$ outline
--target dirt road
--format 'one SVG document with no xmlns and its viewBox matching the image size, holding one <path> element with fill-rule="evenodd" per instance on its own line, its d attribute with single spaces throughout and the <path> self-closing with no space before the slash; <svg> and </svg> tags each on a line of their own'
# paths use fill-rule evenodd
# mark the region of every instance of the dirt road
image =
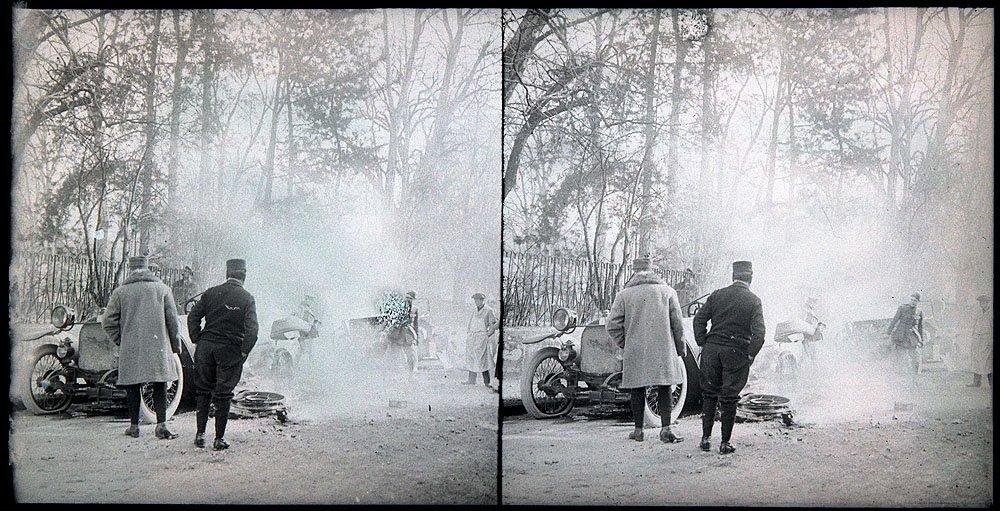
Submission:
<svg viewBox="0 0 1000 511">
<path fill-rule="evenodd" d="M 875 410 L 847 421 L 831 421 L 788 429 L 775 422 L 737 424 L 733 441 L 739 452 L 726 457 L 717 454 L 718 423 L 711 454 L 697 450 L 701 419 L 696 415 L 683 416 L 673 430 L 687 440 L 673 445 L 659 443 L 656 429 L 646 429 L 646 442 L 638 443 L 625 439 L 632 425 L 623 419 L 587 420 L 578 414 L 577 420 L 537 421 L 520 416 L 507 418 L 503 425 L 503 504 L 635 504 L 909 506 L 983 506 L 992 502 L 992 407 L 988 388 L 974 389 L 964 387 L 966 376 L 941 374 L 925 378 L 924 392 L 935 397 L 930 404 L 917 403 L 911 411 Z"/>
<path fill-rule="evenodd" d="M 417 373 L 416 391 L 399 408 L 386 407 L 373 402 L 356 413 L 321 416 L 296 424 L 280 425 L 274 419 L 231 420 L 227 437 L 233 448 L 222 453 L 192 446 L 195 427 L 194 412 L 178 414 L 169 423 L 180 438 L 170 441 L 155 440 L 152 425 L 141 426 L 142 436 L 136 440 L 122 435 L 128 421 L 111 416 L 85 417 L 37 417 L 18 411 L 11 422 L 11 460 L 14 466 L 16 498 L 22 502 L 316 504 L 343 503 L 492 504 L 496 502 L 496 394 L 479 386 L 469 387 L 458 384 L 465 374 L 440 370 Z"/>
</svg>

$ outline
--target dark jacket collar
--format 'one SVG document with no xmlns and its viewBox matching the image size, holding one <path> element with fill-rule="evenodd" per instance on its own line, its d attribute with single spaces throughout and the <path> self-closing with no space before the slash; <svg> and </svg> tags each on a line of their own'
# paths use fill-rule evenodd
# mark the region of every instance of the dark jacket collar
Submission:
<svg viewBox="0 0 1000 511">
<path fill-rule="evenodd" d="M 243 287 L 243 283 L 239 280 L 235 278 L 228 278 L 225 282 L 225 284 L 233 284 L 240 287 Z"/>
<path fill-rule="evenodd" d="M 746 289 L 749 289 L 749 284 L 743 281 L 738 280 L 734 280 L 732 284 L 732 286 L 737 286 L 742 287 Z"/>
</svg>

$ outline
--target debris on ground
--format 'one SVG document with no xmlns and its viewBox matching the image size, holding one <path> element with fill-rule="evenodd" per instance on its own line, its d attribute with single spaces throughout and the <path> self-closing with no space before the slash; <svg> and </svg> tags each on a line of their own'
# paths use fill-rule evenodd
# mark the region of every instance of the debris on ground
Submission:
<svg viewBox="0 0 1000 511">
<path fill-rule="evenodd" d="M 780 418 L 786 425 L 794 424 L 792 413 L 789 407 L 790 399 L 780 396 L 764 394 L 747 394 L 738 402 L 737 409 L 737 417 L 745 421 L 766 421 Z"/>
<path fill-rule="evenodd" d="M 233 397 L 230 412 L 230 418 L 253 418 L 273 416 L 281 422 L 285 422 L 288 417 L 288 407 L 284 403 L 284 396 L 273 392 L 253 391 L 242 391 Z"/>
</svg>

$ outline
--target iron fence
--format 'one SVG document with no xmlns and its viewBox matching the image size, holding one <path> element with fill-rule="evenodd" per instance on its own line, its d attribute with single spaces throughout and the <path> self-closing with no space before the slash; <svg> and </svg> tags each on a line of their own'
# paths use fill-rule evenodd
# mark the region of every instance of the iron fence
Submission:
<svg viewBox="0 0 1000 511">
<path fill-rule="evenodd" d="M 65 305 L 73 308 L 80 317 L 88 316 L 105 305 L 112 290 L 121 282 L 124 271 L 122 262 L 114 260 L 100 260 L 92 261 L 86 258 L 35 253 L 15 253 L 9 269 L 9 313 L 11 322 L 47 322 L 52 308 L 56 305 Z M 154 272 L 168 285 L 180 278 L 181 270 L 175 268 L 153 267 Z"/>
<path fill-rule="evenodd" d="M 503 326 L 539 326 L 547 324 L 553 311 L 562 306 L 577 311 L 581 319 L 586 320 L 609 308 L 617 291 L 632 274 L 629 264 L 609 262 L 592 263 L 586 259 L 547 256 L 538 254 L 505 251 L 503 255 Z M 675 285 L 683 279 L 684 272 L 670 269 L 657 271 L 671 285 Z"/>
</svg>

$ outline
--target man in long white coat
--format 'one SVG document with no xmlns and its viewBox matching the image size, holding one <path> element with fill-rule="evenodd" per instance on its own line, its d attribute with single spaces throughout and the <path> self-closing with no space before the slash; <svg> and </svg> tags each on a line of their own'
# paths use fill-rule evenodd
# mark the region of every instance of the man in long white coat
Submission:
<svg viewBox="0 0 1000 511">
<path fill-rule="evenodd" d="M 973 374 L 973 381 L 970 386 L 977 387 L 981 386 L 982 375 L 986 374 L 990 386 L 992 389 L 993 335 L 993 318 L 990 306 L 990 298 L 986 295 L 980 295 L 977 299 L 981 309 L 975 313 L 972 330 L 971 349 L 971 363 Z"/>
<path fill-rule="evenodd" d="M 467 328 L 467 369 L 469 373 L 469 377 L 465 384 L 475 384 L 477 372 L 482 374 L 485 386 L 492 389 L 490 385 L 490 369 L 494 366 L 495 344 L 494 336 L 499 325 L 499 321 L 494 311 L 485 305 L 485 296 L 481 293 L 476 293 L 472 296 L 476 307 L 470 316 Z"/>
</svg>

